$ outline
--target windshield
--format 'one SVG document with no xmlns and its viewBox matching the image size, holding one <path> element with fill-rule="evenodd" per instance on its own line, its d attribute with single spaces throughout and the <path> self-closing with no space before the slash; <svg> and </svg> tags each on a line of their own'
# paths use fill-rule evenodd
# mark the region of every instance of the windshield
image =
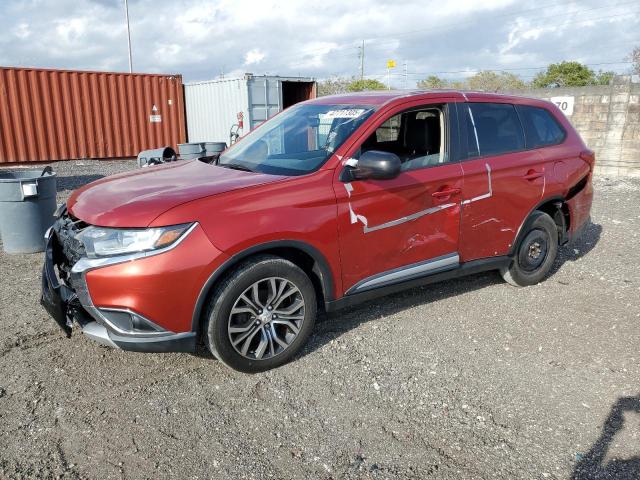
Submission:
<svg viewBox="0 0 640 480">
<path fill-rule="evenodd" d="M 295 106 L 281 113 L 244 137 L 238 144 L 221 155 L 217 165 L 276 175 L 302 175 L 318 169 L 332 154 L 373 112 L 372 106 L 346 105 L 317 105 L 311 104 Z"/>
</svg>

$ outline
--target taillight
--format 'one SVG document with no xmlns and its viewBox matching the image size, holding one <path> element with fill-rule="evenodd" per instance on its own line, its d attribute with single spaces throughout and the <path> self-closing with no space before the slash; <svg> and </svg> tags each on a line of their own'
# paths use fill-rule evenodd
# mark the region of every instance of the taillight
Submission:
<svg viewBox="0 0 640 480">
<path fill-rule="evenodd" d="M 595 152 L 589 149 L 580 152 L 579 157 L 584 161 L 590 165 L 590 169 L 593 170 L 595 163 Z"/>
</svg>

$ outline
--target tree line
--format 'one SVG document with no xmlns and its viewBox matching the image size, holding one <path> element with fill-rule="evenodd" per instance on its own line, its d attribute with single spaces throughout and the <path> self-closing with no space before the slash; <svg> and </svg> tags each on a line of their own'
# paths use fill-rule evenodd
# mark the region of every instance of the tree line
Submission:
<svg viewBox="0 0 640 480">
<path fill-rule="evenodd" d="M 496 92 L 508 90 L 523 90 L 529 88 L 575 87 L 593 85 L 608 85 L 615 74 L 611 71 L 595 71 L 580 62 L 572 61 L 565 61 L 548 65 L 546 69 L 536 74 L 530 82 L 523 80 L 520 76 L 513 73 L 487 70 L 481 71 L 463 80 L 449 80 L 435 75 L 431 75 L 417 82 L 417 88 L 422 89 L 457 89 L 476 90 Z M 318 87 L 319 96 L 370 90 L 382 90 L 388 87 L 377 79 L 362 79 L 339 77 L 335 77 L 319 82 Z M 640 74 L 640 46 L 635 48 L 627 58 L 632 64 L 632 72 Z"/>
</svg>

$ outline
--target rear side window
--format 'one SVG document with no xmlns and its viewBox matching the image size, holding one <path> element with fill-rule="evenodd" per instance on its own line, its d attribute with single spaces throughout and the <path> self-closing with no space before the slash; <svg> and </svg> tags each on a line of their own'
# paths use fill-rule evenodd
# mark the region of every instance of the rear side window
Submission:
<svg viewBox="0 0 640 480">
<path fill-rule="evenodd" d="M 510 104 L 480 103 L 468 103 L 472 122 L 475 127 L 480 156 L 497 155 L 517 151 L 524 150 L 525 146 L 524 134 L 520 120 L 514 106 Z"/>
<path fill-rule="evenodd" d="M 566 135 L 565 131 L 562 127 L 550 112 L 543 108 L 528 106 L 518 106 L 518 111 L 524 125 L 526 137 L 526 142 L 527 148 L 537 148 L 562 143 Z"/>
</svg>

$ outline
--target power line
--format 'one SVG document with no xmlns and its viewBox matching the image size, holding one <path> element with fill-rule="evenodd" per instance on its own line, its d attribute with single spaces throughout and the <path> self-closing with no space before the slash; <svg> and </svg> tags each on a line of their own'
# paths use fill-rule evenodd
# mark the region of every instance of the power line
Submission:
<svg viewBox="0 0 640 480">
<path fill-rule="evenodd" d="M 409 32 L 401 32 L 394 34 L 389 34 L 382 36 L 366 39 L 367 40 L 375 43 L 375 40 L 384 38 L 405 36 L 428 31 L 436 31 L 447 30 L 451 27 L 457 27 L 477 23 L 480 19 L 475 19 L 465 22 L 453 22 L 428 28 L 414 30 Z M 637 0 L 613 4 L 609 4 L 575 11 L 538 17 L 529 18 L 530 21 L 536 21 L 551 18 L 556 18 L 560 16 L 568 16 L 577 15 L 582 13 L 605 8 L 614 8 L 631 4 L 637 4 Z M 511 14 L 495 15 L 492 19 L 504 17 L 519 16 L 519 13 L 515 14 Z M 549 5 L 541 6 L 532 9 L 528 9 L 523 11 L 524 12 L 535 10 L 549 6 L 562 6 L 559 4 L 553 4 Z M 609 17 L 594 17 L 600 19 Z M 627 16 L 628 13 L 622 14 Z"/>
<path fill-rule="evenodd" d="M 481 19 L 475 19 L 464 22 L 453 22 L 407 32 L 402 32 L 364 39 L 375 48 L 396 43 L 394 42 L 387 42 L 381 43 L 377 41 L 381 39 L 406 36 L 424 32 L 440 32 L 463 26 L 477 23 Z M 612 4 L 608 4 L 596 7 L 551 15 L 527 18 L 531 22 L 566 16 L 576 16 L 586 12 L 607 8 L 614 8 L 632 4 L 637 4 L 637 0 Z M 561 20 L 553 25 L 570 25 L 578 22 L 582 22 L 594 20 L 600 20 L 627 15 L 639 12 L 627 12 L 606 16 L 600 16 L 584 19 L 579 19 L 568 21 Z M 494 16 L 493 18 L 516 17 L 522 13 L 552 6 L 564 6 L 560 3 L 546 4 L 538 7 Z M 323 48 L 300 53 L 304 56 L 310 55 L 314 52 L 323 52 L 330 53 Z M 331 54 L 331 58 L 342 58 L 353 55 L 349 53 L 339 53 L 335 54 Z M 345 43 L 336 46 L 333 50 L 343 47 L 348 48 L 355 48 L 351 42 Z M 300 55 L 289 57 L 299 59 Z M 281 59 L 286 59 L 287 57 L 281 57 Z"/>
<path fill-rule="evenodd" d="M 465 22 L 453 22 L 449 24 L 441 25 L 408 32 L 399 32 L 395 34 L 387 34 L 383 36 L 373 37 L 364 40 L 375 42 L 380 39 L 408 35 L 425 31 L 431 31 L 445 27 L 452 26 L 462 26 L 469 24 L 476 23 L 479 19 L 476 19 Z M 518 16 L 523 13 L 548 7 L 557 6 L 565 6 L 563 1 L 543 5 L 533 8 L 498 15 L 492 18 L 510 17 L 513 16 Z M 327 51 L 325 47 L 311 50 L 303 51 L 295 55 L 280 57 L 280 59 L 286 59 L 291 58 L 300 59 L 300 56 L 304 56 L 311 55 L 315 53 L 323 53 Z M 342 47 L 352 49 L 356 49 L 360 47 L 355 45 L 353 40 L 335 46 L 334 50 Z M 600 6 L 596 8 L 601 8 L 614 7 L 631 3 L 636 3 L 634 0 L 620 4 Z M 594 9 L 589 9 L 557 15 L 563 15 L 580 13 L 583 11 L 589 11 Z M 347 56 L 343 54 L 342 56 Z"/>
<path fill-rule="evenodd" d="M 573 20 L 568 22 L 560 22 L 561 24 L 568 25 L 579 25 L 583 23 L 590 22 L 594 20 L 600 20 L 617 17 L 626 16 L 631 13 L 635 14 L 639 12 L 635 11 L 633 12 L 627 12 L 623 13 L 584 19 L 577 20 Z M 423 74 L 440 73 L 469 73 L 474 70 L 482 70 L 480 69 L 465 69 L 467 70 L 448 72 L 433 72 L 425 73 Z M 496 69 L 490 69 L 493 71 L 506 71 L 515 70 L 517 69 L 503 68 L 498 68 Z M 522 67 L 523 70 L 530 69 L 541 69 L 547 67 Z M 631 62 L 610 62 L 611 65 L 618 64 L 628 64 Z M 605 65 L 608 63 L 602 63 L 600 64 L 586 64 L 589 65 L 597 66 L 600 65 Z"/>
<path fill-rule="evenodd" d="M 408 75 L 423 75 L 444 74 L 448 74 L 471 73 L 475 71 L 490 71 L 494 72 L 528 70 L 538 70 L 547 68 L 547 66 L 540 66 L 538 67 L 528 67 L 506 68 L 483 68 L 452 71 L 413 72 L 409 72 Z M 631 64 L 634 62 L 604 62 L 602 63 L 585 63 L 582 65 L 591 66 L 621 65 Z M 549 63 L 560 63 L 561 61 L 551 62 Z"/>
<path fill-rule="evenodd" d="M 440 72 L 409 72 L 405 75 L 416 76 L 442 75 L 449 74 L 459 74 L 463 73 L 468 74 L 476 74 L 481 71 L 500 72 L 505 72 L 519 70 L 541 70 L 547 68 L 547 66 L 542 67 L 525 67 L 509 69 L 496 69 L 480 68 L 476 70 L 438 71 Z M 606 62 L 604 63 L 589 63 L 581 64 L 590 67 L 594 66 L 615 65 L 629 65 L 634 62 Z M 377 73 L 375 74 L 366 75 L 367 78 L 376 79 L 380 79 L 385 77 L 387 73 Z M 404 73 L 391 73 L 391 76 L 400 77 L 404 76 Z M 522 77 L 526 78 L 533 78 L 535 74 L 529 74 Z"/>
<path fill-rule="evenodd" d="M 545 27 L 550 27 L 564 25 L 577 25 L 589 22 L 596 21 L 625 16 L 632 14 L 636 14 L 640 12 L 636 11 L 630 12 L 626 12 L 603 16 L 600 16 L 578 19 L 567 21 L 566 19 L 556 23 L 545 23 Z M 388 42 L 383 44 L 379 43 L 377 44 L 373 43 L 373 48 L 379 47 L 392 44 L 392 42 Z M 543 20 L 550 17 L 541 17 L 537 18 L 532 21 Z M 574 13 L 577 14 L 586 11 L 585 9 L 584 11 L 576 12 Z M 536 27 L 535 23 L 534 25 L 530 25 L 530 27 Z M 637 2 L 626 2 L 629 3 L 638 3 Z M 336 59 L 336 54 L 332 57 Z"/>
</svg>

